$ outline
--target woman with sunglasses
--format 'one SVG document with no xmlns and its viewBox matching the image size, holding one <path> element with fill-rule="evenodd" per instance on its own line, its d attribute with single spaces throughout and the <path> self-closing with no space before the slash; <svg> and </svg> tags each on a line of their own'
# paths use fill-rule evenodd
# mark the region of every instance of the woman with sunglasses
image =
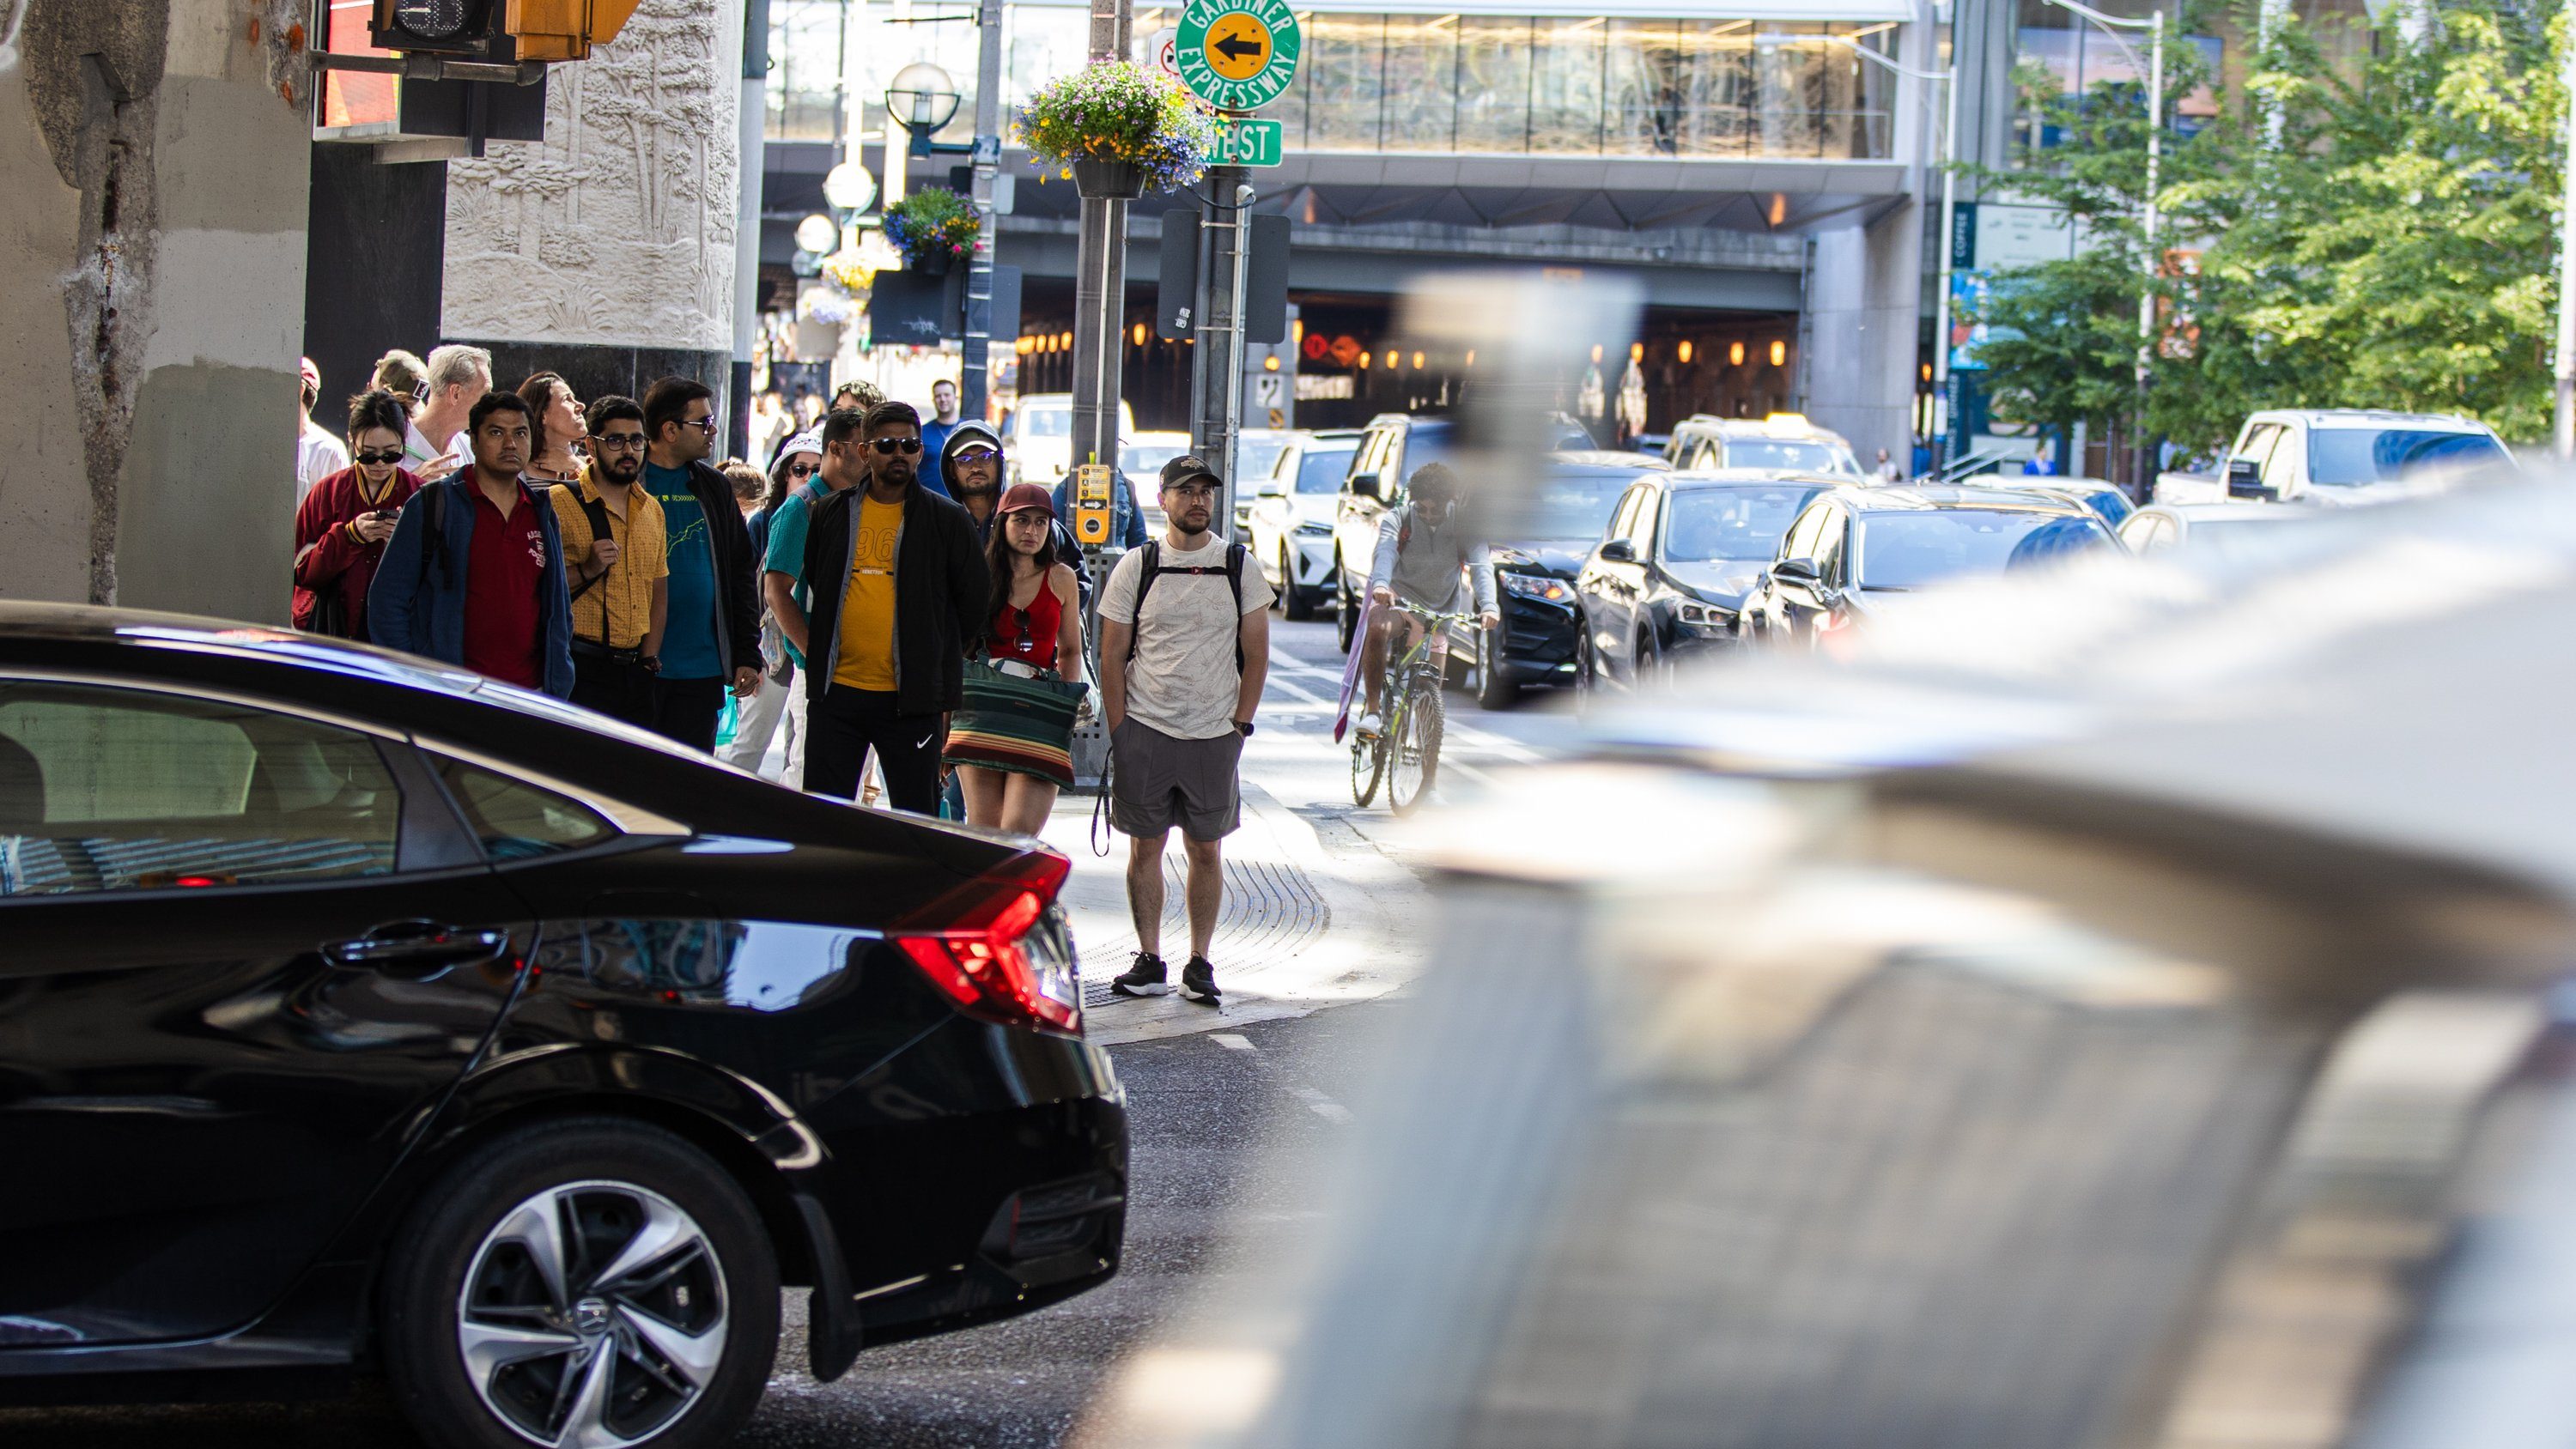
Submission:
<svg viewBox="0 0 2576 1449">
<path fill-rule="evenodd" d="M 794 682 L 796 664 L 765 601 L 765 588 L 761 619 L 762 673 L 753 695 L 739 703 L 736 735 L 716 752 L 724 762 L 754 773 L 763 773 L 763 762 L 783 719 L 786 729 L 785 769 L 777 779 L 797 770 L 803 732 L 793 706 L 799 693 Z M 805 494 L 804 508 L 825 488 L 818 476 L 822 447 L 818 433 L 808 430 L 785 441 L 771 469 L 763 498 L 747 520 L 754 558 L 766 560 L 773 523 L 790 498 Z"/>
<path fill-rule="evenodd" d="M 993 584 L 990 617 L 977 661 L 969 661 L 962 702 L 952 718 L 944 759 L 956 769 L 970 823 L 1033 834 L 1043 829 L 1058 792 L 1073 783 L 1069 752 L 1075 715 L 1084 696 L 1082 619 L 1073 570 L 1054 559 L 1055 514 L 1047 490 L 1035 484 L 1021 483 L 1004 491 L 987 541 L 986 560 Z"/>
<path fill-rule="evenodd" d="M 379 388 L 353 398 L 347 422 L 353 465 L 323 478 L 311 489 L 297 511 L 291 618 L 296 628 L 361 640 L 367 638 L 365 613 L 368 589 L 403 506 L 422 482 L 403 466 L 406 412 L 397 396 Z"/>
<path fill-rule="evenodd" d="M 517 389 L 517 395 L 528 404 L 537 421 L 533 454 L 522 475 L 531 484 L 551 485 L 577 483 L 586 460 L 577 446 L 587 434 L 584 407 L 560 374 L 549 370 L 530 375 Z"/>
</svg>

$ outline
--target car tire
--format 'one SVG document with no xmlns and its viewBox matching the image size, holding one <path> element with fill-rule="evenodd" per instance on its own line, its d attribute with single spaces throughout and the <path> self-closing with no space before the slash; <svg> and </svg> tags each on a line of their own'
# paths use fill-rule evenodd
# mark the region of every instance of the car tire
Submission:
<svg viewBox="0 0 2576 1449">
<path fill-rule="evenodd" d="M 671 1132 L 618 1117 L 586 1116 L 547 1123 L 504 1136 L 448 1170 L 422 1197 L 393 1240 L 377 1312 L 384 1368 L 397 1403 L 426 1442 L 441 1449 L 525 1449 L 530 1443 L 576 1442 L 572 1427 L 587 1421 L 604 1438 L 648 1449 L 696 1449 L 730 1442 L 758 1405 L 777 1354 L 780 1290 L 776 1254 L 754 1207 L 724 1168 Z M 558 1395 L 554 1386 L 581 1374 L 573 1391 Z M 544 1269 L 549 1241 L 555 1270 Z"/>
<path fill-rule="evenodd" d="M 1280 597 L 1285 618 L 1290 621 L 1307 621 L 1314 618 L 1316 611 L 1312 594 L 1297 584 L 1287 543 L 1283 540 L 1279 553 Z"/>
<path fill-rule="evenodd" d="M 1500 630 L 1480 630 L 1477 657 L 1477 702 L 1481 708 L 1491 711 L 1507 710 L 1518 702 L 1520 690 L 1503 665 L 1498 637 Z"/>
</svg>

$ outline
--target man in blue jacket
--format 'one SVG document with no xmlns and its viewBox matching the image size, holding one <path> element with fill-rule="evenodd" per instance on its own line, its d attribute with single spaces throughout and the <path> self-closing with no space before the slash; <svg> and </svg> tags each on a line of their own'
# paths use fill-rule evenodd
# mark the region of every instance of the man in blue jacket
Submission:
<svg viewBox="0 0 2576 1449">
<path fill-rule="evenodd" d="M 368 593 L 368 628 L 374 642 L 476 671 L 504 682 L 568 699 L 573 686 L 567 582 L 553 510 L 541 504 L 519 477 L 532 452 L 535 417 L 515 394 L 493 390 L 472 406 L 467 430 L 473 461 L 471 468 L 420 489 L 406 504 Z"/>
</svg>

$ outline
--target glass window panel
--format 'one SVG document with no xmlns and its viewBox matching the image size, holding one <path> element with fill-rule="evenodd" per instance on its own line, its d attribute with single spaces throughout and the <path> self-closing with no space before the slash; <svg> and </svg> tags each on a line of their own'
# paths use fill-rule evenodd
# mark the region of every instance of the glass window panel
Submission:
<svg viewBox="0 0 2576 1449">
<path fill-rule="evenodd" d="M 1520 154 L 1529 144 L 1530 94 L 1532 63 L 1531 21 L 1523 18 L 1471 17 L 1458 21 L 1458 71 L 1456 109 L 1457 148 L 1466 153 Z"/>
<path fill-rule="evenodd" d="M 1679 41 L 1682 22 L 1668 19 L 1610 21 L 1605 30 L 1605 150 L 1614 155 L 1663 156 L 1678 154 L 1681 148 L 1683 100 L 1683 64 Z"/>
<path fill-rule="evenodd" d="M 1385 17 L 1377 15 L 1315 14 L 1306 34 L 1307 64 L 1313 70 L 1308 120 L 1308 145 L 1316 150 L 1374 150 L 1380 149 Z"/>
<path fill-rule="evenodd" d="M 1706 157 L 1739 157 L 1754 154 L 1758 137 L 1755 33 L 1751 20 L 1680 21 L 1676 37 L 1678 87 L 1681 95 L 1679 150 L 1684 155 Z"/>
<path fill-rule="evenodd" d="M 1459 17 L 1455 15 L 1428 17 L 1401 15 L 1387 17 L 1384 35 L 1384 149 L 1390 151 L 1449 151 L 1455 147 L 1456 103 Z"/>
<path fill-rule="evenodd" d="M 764 89 L 767 112 L 767 138 L 782 141 L 832 141 L 841 135 L 840 96 L 845 0 L 776 0 L 771 9 L 770 70 Z"/>
<path fill-rule="evenodd" d="M 497 864 L 586 847 L 614 837 L 616 833 L 596 812 L 572 799 L 453 759 L 440 761 L 442 777 L 488 856 Z"/>
<path fill-rule="evenodd" d="M 1586 19 L 1543 18 L 1533 22 L 1534 49 L 1531 94 L 1530 152 L 1536 153 L 1598 153 L 1602 148 L 1602 90 L 1606 20 L 1594 17 Z"/>
<path fill-rule="evenodd" d="M 0 896 L 131 889 L 181 889 L 326 880 L 387 874 L 393 869 L 402 799 L 373 742 L 362 735 L 290 716 L 240 706 L 131 691 L 43 685 L 0 689 Z"/>
<path fill-rule="evenodd" d="M 1819 27 L 1811 24 L 1774 23 L 1765 28 L 1756 50 L 1760 155 L 1787 157 L 1809 157 L 1822 155 L 1822 139 L 1817 122 L 1825 58 Z"/>
<path fill-rule="evenodd" d="M 1005 9 L 1005 99 L 1010 108 L 1024 106 L 1042 85 L 1081 68 L 1087 57 L 1087 10 L 1070 7 L 1015 5 Z"/>
</svg>

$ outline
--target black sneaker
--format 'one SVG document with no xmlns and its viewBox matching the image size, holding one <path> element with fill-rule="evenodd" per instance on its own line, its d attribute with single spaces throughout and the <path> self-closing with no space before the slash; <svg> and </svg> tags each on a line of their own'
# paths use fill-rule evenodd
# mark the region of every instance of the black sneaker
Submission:
<svg viewBox="0 0 2576 1449">
<path fill-rule="evenodd" d="M 1114 994 L 1131 997 L 1147 997 L 1168 994 L 1172 988 L 1168 985 L 1166 965 L 1158 955 L 1138 951 L 1128 971 L 1112 979 L 1110 986 Z"/>
<path fill-rule="evenodd" d="M 1220 1004 L 1220 992 L 1213 978 L 1213 966 L 1205 958 L 1194 956 L 1185 966 L 1182 976 L 1181 993 L 1185 999 L 1203 1002 L 1212 1005 Z"/>
</svg>

